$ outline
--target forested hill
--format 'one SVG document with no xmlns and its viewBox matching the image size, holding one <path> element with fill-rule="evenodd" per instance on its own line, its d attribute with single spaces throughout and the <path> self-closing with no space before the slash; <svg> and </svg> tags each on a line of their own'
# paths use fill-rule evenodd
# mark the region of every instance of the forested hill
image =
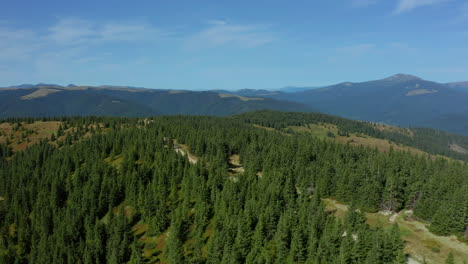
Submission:
<svg viewBox="0 0 468 264">
<path fill-rule="evenodd" d="M 309 112 L 312 108 L 301 104 L 268 98 L 238 96 L 212 92 L 199 92 L 175 90 L 161 90 L 109 87 L 64 87 L 52 85 L 46 85 L 37 87 L 0 89 L 0 118 L 21 117 L 81 116 L 108 116 L 141 117 L 153 115 L 176 115 L 180 114 L 191 115 L 206 115 L 223 116 L 258 110 L 266 110 L 298 111 Z"/>
<path fill-rule="evenodd" d="M 312 106 L 322 112 L 358 120 L 363 120 L 407 127 L 412 126 L 433 128 L 459 134 L 468 135 L 467 121 L 468 117 L 468 93 L 462 89 L 456 89 L 457 85 L 448 85 L 422 79 L 415 76 L 403 74 L 397 74 L 384 79 L 354 83 L 355 82 L 345 82 L 317 89 L 312 89 L 290 93 L 278 93 L 266 96 L 283 100 L 293 101 Z"/>
<path fill-rule="evenodd" d="M 396 224 L 384 229 L 381 225 L 368 223 L 364 212 L 414 210 L 414 218 L 427 221 L 432 232 L 442 235 L 453 234 L 465 239 L 468 220 L 468 166 L 464 163 L 415 155 L 399 151 L 381 152 L 375 149 L 350 146 L 300 133 L 281 133 L 254 126 L 239 117 L 172 116 L 141 119 L 106 118 L 66 118 L 56 121 L 56 127 L 42 131 L 48 138 L 14 153 L 3 143 L 0 148 L 0 263 L 373 263 L 406 263 L 406 253 L 431 261 L 431 256 L 415 253 L 412 246 L 400 238 L 405 236 Z M 36 122 L 8 124 L 8 141 L 22 136 L 29 140 Z M 333 198 L 352 205 L 346 216 L 339 218 L 325 208 L 321 198 Z M 450 257 L 461 263 L 467 252 L 453 248 Z M 436 253 L 447 257 L 449 252 Z M 29 130 L 19 129 L 30 124 Z"/>
<path fill-rule="evenodd" d="M 415 148 L 434 155 L 440 155 L 449 157 L 460 160 L 468 160 L 468 137 L 428 128 L 406 128 L 394 127 L 376 123 L 352 120 L 330 115 L 318 113 L 297 113 L 270 111 L 260 111 L 241 114 L 233 117 L 244 122 L 261 126 L 275 129 L 284 133 L 300 133 L 309 132 L 314 135 L 321 137 L 326 137 L 348 143 L 370 143 L 365 145 L 373 147 L 380 147 L 388 141 L 388 145 L 397 148 L 399 144 Z M 365 139 L 383 139 L 378 142 L 370 140 Z"/>
</svg>

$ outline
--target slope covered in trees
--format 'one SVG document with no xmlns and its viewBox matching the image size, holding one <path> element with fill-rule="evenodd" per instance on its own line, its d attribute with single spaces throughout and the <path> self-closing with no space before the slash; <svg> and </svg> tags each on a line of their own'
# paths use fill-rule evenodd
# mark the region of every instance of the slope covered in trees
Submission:
<svg viewBox="0 0 468 264">
<path fill-rule="evenodd" d="M 298 103 L 290 102 L 268 98 L 255 98 L 234 96 L 212 92 L 204 92 L 140 89 L 128 89 L 108 87 L 67 87 L 43 86 L 39 88 L 13 89 L 0 89 L 0 118 L 21 117 L 83 116 L 123 116 L 140 117 L 152 115 L 206 115 L 223 116 L 264 109 L 288 111 L 311 111 L 311 108 Z"/>
<path fill-rule="evenodd" d="M 2 145 L 0 155 L 0 263 L 271 263 L 406 263 L 397 225 L 389 230 L 367 226 L 362 211 L 414 209 L 416 216 L 431 223 L 431 229 L 440 234 L 455 234 L 463 238 L 468 218 L 468 167 L 463 163 L 417 156 L 399 152 L 382 153 L 373 149 L 349 146 L 300 134 L 290 136 L 253 127 L 250 123 L 238 118 L 194 117 L 177 116 L 146 119 L 94 118 L 70 118 L 62 120 L 65 127 L 77 127 L 61 145 L 42 142 L 14 154 Z M 321 198 L 332 197 L 354 205 L 343 221 L 324 211 Z M 192 155 L 198 157 L 198 163 L 190 163 L 187 158 L 174 151 L 173 139 L 187 146 Z M 231 155 L 239 155 L 244 171 L 233 176 L 228 174 Z M 93 129 L 96 123 L 102 124 L 104 131 Z M 89 132 L 91 137 L 82 137 Z"/>
<path fill-rule="evenodd" d="M 255 124 L 275 129 L 287 133 L 291 133 L 290 126 L 306 126 L 310 124 L 322 124 L 333 125 L 337 127 L 339 135 L 348 136 L 352 133 L 366 135 L 375 138 L 387 140 L 400 144 L 416 148 L 431 154 L 445 156 L 461 160 L 468 160 L 468 152 L 463 150 L 468 149 L 468 137 L 428 128 L 403 128 L 387 126 L 375 123 L 352 120 L 330 115 L 319 113 L 300 113 L 269 111 L 260 111 L 256 112 L 246 113 L 235 116 L 235 118 L 247 123 Z M 460 146 L 461 151 L 457 151 L 450 147 L 454 145 Z"/>
<path fill-rule="evenodd" d="M 453 89 L 447 85 L 422 79 L 412 75 L 398 74 L 384 79 L 356 83 L 346 82 L 325 87 L 292 93 L 279 93 L 270 95 L 270 97 L 309 105 L 322 112 L 342 116 L 347 118 L 404 126 L 429 127 L 459 134 L 468 135 L 466 123 L 468 110 L 467 100 L 468 94 L 464 91 Z"/>
</svg>

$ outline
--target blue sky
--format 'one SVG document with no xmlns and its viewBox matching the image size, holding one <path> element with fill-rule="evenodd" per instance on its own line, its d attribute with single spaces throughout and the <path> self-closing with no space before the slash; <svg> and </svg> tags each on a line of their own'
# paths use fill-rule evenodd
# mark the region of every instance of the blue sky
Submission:
<svg viewBox="0 0 468 264">
<path fill-rule="evenodd" d="M 120 1 L 69 1 L 4 1 L 0 10 L 0 86 L 41 82 L 62 84 L 97 85 L 110 84 L 169 89 L 268 89 L 289 86 L 319 86 L 348 81 L 361 81 L 383 78 L 396 73 L 406 73 L 441 82 L 468 80 L 468 3 L 464 0 L 400 0 L 256 1 L 176 1 Z"/>
</svg>

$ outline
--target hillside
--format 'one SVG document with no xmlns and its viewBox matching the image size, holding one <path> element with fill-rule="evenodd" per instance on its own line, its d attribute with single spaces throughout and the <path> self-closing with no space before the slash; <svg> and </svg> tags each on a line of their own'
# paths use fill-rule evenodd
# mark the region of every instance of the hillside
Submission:
<svg viewBox="0 0 468 264">
<path fill-rule="evenodd" d="M 405 251 L 409 253 L 413 261 L 419 261 L 414 263 L 422 263 L 425 261 L 429 263 L 445 263 L 447 256 L 451 251 L 459 260 L 468 260 L 468 244 L 461 242 L 454 236 L 439 236 L 434 234 L 428 230 L 428 224 L 414 218 L 414 212 L 411 210 L 403 210 L 399 212 L 382 211 L 375 213 L 365 213 L 368 224 L 372 226 L 382 226 L 386 228 L 391 228 L 393 224 L 397 223 L 401 231 L 402 237 L 405 241 Z M 332 199 L 324 199 L 327 210 L 334 213 L 338 217 L 343 217 L 348 213 L 349 205 L 344 204 Z"/>
<path fill-rule="evenodd" d="M 17 117 L 79 116 L 137 116 L 189 114 L 194 115 L 210 115 L 221 116 L 241 113 L 251 111 L 268 109 L 273 110 L 296 111 L 307 111 L 311 109 L 303 105 L 274 99 L 242 96 L 231 96 L 223 93 L 158 90 L 108 86 L 99 87 L 77 86 L 71 86 L 67 87 L 42 85 L 37 87 L 17 88 L 10 88 L 0 89 L 0 118 Z"/>
<path fill-rule="evenodd" d="M 221 263 L 228 260 L 234 263 L 265 263 L 269 261 L 285 263 L 339 263 L 340 259 L 362 263 L 406 263 L 405 253 L 420 260 L 424 257 L 431 264 L 447 257 L 452 251 L 458 264 L 465 254 L 449 247 L 454 244 L 463 248 L 466 237 L 468 170 L 466 163 L 456 162 L 422 153 L 412 147 L 376 137 L 378 131 L 401 135 L 410 134 L 415 143 L 425 141 L 423 135 L 411 130 L 353 121 L 321 114 L 307 114 L 264 111 L 228 117 L 199 117 L 187 116 L 142 118 L 67 118 L 44 120 L 12 120 L 1 125 L 0 148 L 0 262 L 66 262 L 69 257 L 116 263 L 177 263 L 194 262 Z M 370 215 L 384 221 L 388 219 L 379 215 L 387 212 L 391 214 L 411 210 L 415 214 L 410 218 L 398 218 L 397 225 L 366 220 Z M 335 212 L 330 202 L 335 200 L 353 205 L 355 210 Z M 393 151 L 363 144 L 383 141 L 392 145 Z M 365 140 L 356 144 L 339 141 L 346 137 Z M 408 229 L 409 225 L 425 226 L 424 232 Z M 435 235 L 442 238 L 435 244 L 426 239 Z M 413 243 L 422 245 L 414 248 Z"/>
<path fill-rule="evenodd" d="M 466 81 L 462 82 L 454 82 L 444 84 L 451 88 L 464 92 L 468 92 L 468 82 Z"/>
<path fill-rule="evenodd" d="M 387 151 L 391 148 L 398 151 L 398 149 L 420 154 L 424 153 L 449 157 L 461 160 L 468 160 L 468 137 L 427 128 L 403 128 L 368 122 L 356 121 L 335 116 L 317 113 L 292 113 L 268 111 L 260 111 L 258 112 L 241 114 L 235 117 L 245 122 L 277 130 L 284 133 L 297 134 L 305 133 L 313 135 L 320 138 L 327 138 L 346 144 L 367 146 Z"/>
<path fill-rule="evenodd" d="M 292 101 L 308 105 L 322 112 L 359 120 L 363 120 L 407 127 L 429 127 L 451 132 L 468 135 L 468 130 L 465 122 L 468 115 L 468 94 L 451 88 L 446 85 L 421 79 L 410 75 L 399 74 L 380 80 L 356 83 L 346 82 L 322 88 L 290 93 L 281 93 L 270 96 L 273 98 Z"/>
<path fill-rule="evenodd" d="M 254 89 L 243 89 L 235 91 L 220 90 L 198 91 L 174 90 L 160 90 L 123 86 L 104 85 L 95 87 L 70 85 L 62 86 L 53 84 L 21 85 L 0 89 L 0 118 L 33 116 L 37 117 L 48 116 L 84 116 L 88 115 L 105 116 L 193 115 L 205 115 L 224 116 L 259 110 L 271 110 L 305 112 L 321 112 L 353 119 L 405 127 L 419 127 L 432 128 L 458 134 L 468 135 L 468 96 L 464 82 L 443 84 L 425 80 L 412 75 L 398 74 L 384 79 L 357 83 L 346 82 L 321 88 L 305 87 L 288 87 L 276 90 Z"/>
</svg>

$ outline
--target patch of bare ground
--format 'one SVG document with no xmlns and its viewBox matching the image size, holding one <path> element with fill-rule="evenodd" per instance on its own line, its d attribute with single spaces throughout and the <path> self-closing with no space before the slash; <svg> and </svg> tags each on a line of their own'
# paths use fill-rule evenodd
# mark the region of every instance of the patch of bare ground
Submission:
<svg viewBox="0 0 468 264">
<path fill-rule="evenodd" d="M 411 96 L 422 95 L 426 94 L 437 93 L 438 91 L 439 90 L 431 89 L 433 90 L 423 89 L 414 89 L 416 90 L 412 90 L 407 93 L 406 96 Z"/>
<path fill-rule="evenodd" d="M 28 100 L 37 98 L 44 97 L 48 96 L 50 94 L 62 91 L 62 90 L 50 88 L 39 88 L 39 89 L 30 94 L 26 95 L 21 97 L 22 100 Z"/>
<path fill-rule="evenodd" d="M 468 150 L 467 150 L 461 146 L 457 144 L 449 144 L 449 149 L 456 152 L 463 154 L 468 154 Z"/>
<path fill-rule="evenodd" d="M 400 228 L 402 236 L 405 242 L 405 251 L 409 256 L 408 263 L 422 263 L 424 260 L 428 263 L 433 264 L 444 263 L 449 253 L 452 252 L 457 263 L 468 260 L 468 245 L 454 236 L 439 236 L 432 233 L 427 229 L 427 224 L 413 219 L 413 214 L 412 210 L 406 210 L 397 213 L 388 211 L 382 211 L 375 213 L 366 213 L 367 221 L 369 225 L 387 227 L 396 222 Z M 326 206 L 326 210 L 332 212 L 338 217 L 344 217 L 348 209 L 348 205 L 343 204 L 333 199 L 323 199 Z"/>
<path fill-rule="evenodd" d="M 238 180 L 238 175 L 245 172 L 245 170 L 240 162 L 240 157 L 238 154 L 234 154 L 229 157 L 228 162 L 229 167 L 228 170 L 229 179 L 233 181 L 233 182 L 237 182 Z"/>
<path fill-rule="evenodd" d="M 0 124 L 0 143 L 4 143 L 8 142 L 10 147 L 12 148 L 13 152 L 21 151 L 32 145 L 37 143 L 46 138 L 50 139 L 53 134 L 57 136 L 58 129 L 63 122 L 57 121 L 36 121 L 32 123 L 4 123 Z"/>
<path fill-rule="evenodd" d="M 241 100 L 242 101 L 260 101 L 265 99 L 263 98 L 247 97 L 235 95 L 229 94 L 225 94 L 221 93 L 217 95 L 221 98 L 237 98 Z"/>
<path fill-rule="evenodd" d="M 407 259 L 407 264 L 420 264 L 422 263 L 410 257 Z"/>
<path fill-rule="evenodd" d="M 188 159 L 191 164 L 195 164 L 198 162 L 199 158 L 194 155 L 191 152 L 190 154 L 189 148 L 187 145 L 183 144 L 179 144 L 175 138 L 173 141 L 174 149 L 176 152 L 183 156 L 187 156 Z"/>
</svg>

